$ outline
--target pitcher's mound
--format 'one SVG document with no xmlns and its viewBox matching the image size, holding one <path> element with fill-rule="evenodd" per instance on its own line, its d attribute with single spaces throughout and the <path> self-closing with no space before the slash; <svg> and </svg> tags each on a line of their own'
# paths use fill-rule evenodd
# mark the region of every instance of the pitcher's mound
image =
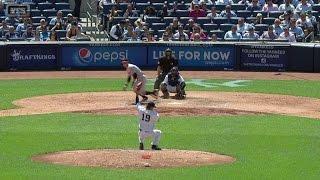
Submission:
<svg viewBox="0 0 320 180">
<path fill-rule="evenodd" d="M 109 149 L 104 150 L 87 150 L 69 151 L 59 152 L 55 153 L 36 156 L 32 158 L 34 161 L 51 163 L 56 164 L 78 166 L 100 167 L 111 168 L 144 168 L 149 167 L 153 168 L 166 167 L 181 167 L 190 166 L 211 165 L 218 164 L 231 163 L 235 161 L 235 159 L 229 156 L 221 155 L 213 153 L 197 151 L 177 150 L 171 150 L 151 151 L 131 150 Z"/>
</svg>

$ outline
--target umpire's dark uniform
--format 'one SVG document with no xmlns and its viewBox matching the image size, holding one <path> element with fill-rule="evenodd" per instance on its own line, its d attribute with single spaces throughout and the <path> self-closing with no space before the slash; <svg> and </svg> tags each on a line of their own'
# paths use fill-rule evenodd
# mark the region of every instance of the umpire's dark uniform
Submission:
<svg viewBox="0 0 320 180">
<path fill-rule="evenodd" d="M 161 68 L 162 72 L 157 77 L 154 85 L 154 89 L 155 89 L 159 90 L 160 86 L 160 84 L 164 81 L 165 77 L 170 71 L 172 68 L 173 67 L 178 66 L 178 60 L 171 54 L 170 56 L 166 56 L 166 55 L 159 58 L 158 63 L 158 68 Z M 167 48 L 166 53 L 169 51 L 172 53 L 172 52 L 169 48 L 168 50 Z"/>
</svg>

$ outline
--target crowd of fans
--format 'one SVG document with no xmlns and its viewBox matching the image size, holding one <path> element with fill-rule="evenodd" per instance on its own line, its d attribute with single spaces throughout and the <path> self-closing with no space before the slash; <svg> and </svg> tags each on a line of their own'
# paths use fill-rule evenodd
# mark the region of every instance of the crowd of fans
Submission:
<svg viewBox="0 0 320 180">
<path fill-rule="evenodd" d="M 99 3 L 99 11 L 101 15 L 101 27 L 108 31 L 110 36 L 110 41 L 206 41 L 229 40 L 278 40 L 278 39 L 291 42 L 296 42 L 311 41 L 314 36 L 310 35 L 317 35 L 318 31 L 318 23 L 317 18 L 319 18 L 320 12 L 316 12 L 312 11 L 312 7 L 316 3 L 312 0 L 253 0 L 249 1 L 245 0 L 236 1 L 232 0 L 193 0 L 189 3 L 182 1 L 174 1 L 173 3 L 163 2 L 161 8 L 156 8 L 154 4 L 150 3 L 143 11 L 135 8 L 136 3 L 128 0 L 101 0 Z M 250 16 L 246 17 L 238 16 L 238 12 L 232 9 L 235 4 L 243 5 L 245 12 L 249 12 Z M 188 11 L 186 22 L 179 12 L 181 6 L 184 11 Z M 215 24 L 215 19 L 221 18 L 227 20 L 222 24 Z M 209 23 L 203 24 L 199 21 L 202 19 L 211 19 Z M 158 22 L 147 22 L 153 18 L 159 18 Z M 269 13 L 274 13 L 278 15 L 273 18 L 269 18 Z M 224 9 L 218 10 L 215 5 L 223 5 Z M 122 9 L 118 6 L 126 2 L 126 8 Z M 165 23 L 168 17 L 173 17 L 170 23 Z M 268 24 L 264 22 L 268 18 L 274 22 Z M 102 8 L 113 7 L 106 11 Z M 165 26 L 158 28 L 159 24 Z"/>
<path fill-rule="evenodd" d="M 30 13 L 24 15 L 18 16 L 20 17 L 15 16 L 7 15 L 4 9 L 4 5 L 0 0 L 0 17 L 5 17 L 0 23 L 0 39 L 10 41 L 20 41 L 24 40 L 31 41 L 53 41 L 64 40 L 68 41 L 77 40 L 79 37 L 90 38 L 82 32 L 82 27 L 80 23 L 78 23 L 78 18 L 74 17 L 71 13 L 67 14 L 63 14 L 63 12 L 58 10 L 55 17 L 45 17 L 41 18 L 39 22 L 33 22 L 34 17 L 30 17 Z"/>
</svg>

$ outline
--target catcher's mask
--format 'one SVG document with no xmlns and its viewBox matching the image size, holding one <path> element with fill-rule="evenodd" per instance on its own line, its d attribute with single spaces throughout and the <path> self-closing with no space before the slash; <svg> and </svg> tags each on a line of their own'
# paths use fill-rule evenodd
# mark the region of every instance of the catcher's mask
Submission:
<svg viewBox="0 0 320 180">
<path fill-rule="evenodd" d="M 169 71 L 174 75 L 178 75 L 179 73 L 178 67 L 174 67 Z"/>
<path fill-rule="evenodd" d="M 147 106 L 146 107 L 147 109 L 151 109 L 156 107 L 154 102 L 148 102 Z"/>
</svg>

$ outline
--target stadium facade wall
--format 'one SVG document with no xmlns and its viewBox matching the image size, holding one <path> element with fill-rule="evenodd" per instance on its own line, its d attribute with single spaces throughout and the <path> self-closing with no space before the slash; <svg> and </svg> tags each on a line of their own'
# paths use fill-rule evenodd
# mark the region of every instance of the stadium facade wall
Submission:
<svg viewBox="0 0 320 180">
<path fill-rule="evenodd" d="M 0 56 L 0 69 L 5 70 L 109 70 L 121 70 L 120 59 L 127 58 L 133 63 L 145 69 L 156 69 L 157 59 L 164 54 L 164 51 L 168 48 L 172 49 L 175 55 L 179 60 L 180 68 L 184 70 L 232 70 L 255 71 L 289 71 L 312 72 L 320 72 L 320 45 L 312 44 L 264 43 L 236 43 L 232 42 L 216 43 L 166 43 L 135 43 L 81 42 L 49 42 L 40 44 L 35 42 L 26 44 L 15 42 L 8 42 L 3 45 L 0 44 L 0 52 L 6 56 Z"/>
</svg>

